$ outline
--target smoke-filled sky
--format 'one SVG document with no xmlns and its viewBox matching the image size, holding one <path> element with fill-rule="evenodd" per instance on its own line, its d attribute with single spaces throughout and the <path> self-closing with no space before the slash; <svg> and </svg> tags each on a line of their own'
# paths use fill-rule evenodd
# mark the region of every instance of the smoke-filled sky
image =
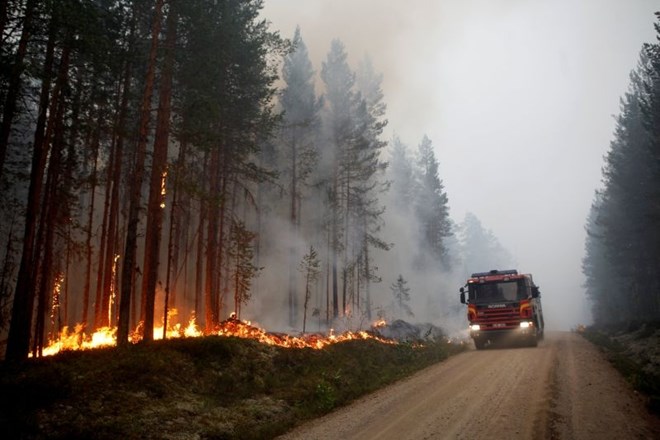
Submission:
<svg viewBox="0 0 660 440">
<path fill-rule="evenodd" d="M 581 266 L 585 234 L 584 225 L 595 189 L 601 186 L 601 169 L 615 125 L 614 117 L 619 111 L 619 99 L 628 87 L 628 75 L 636 65 L 643 42 L 655 42 L 654 11 L 660 10 L 658 0 L 423 0 L 405 1 L 359 0 L 266 0 L 263 15 L 285 37 L 291 37 L 298 24 L 317 73 L 335 37 L 344 42 L 353 68 L 368 53 L 376 70 L 384 75 L 383 85 L 389 125 L 385 135 L 389 140 L 394 132 L 410 147 L 415 149 L 425 133 L 433 141 L 440 164 L 440 173 L 448 193 L 452 218 L 460 223 L 467 211 L 475 213 L 517 260 L 519 270 L 532 273 L 541 288 L 548 327 L 565 329 L 590 320 L 584 294 Z M 476 272 L 491 268 L 473 268 Z"/>
</svg>

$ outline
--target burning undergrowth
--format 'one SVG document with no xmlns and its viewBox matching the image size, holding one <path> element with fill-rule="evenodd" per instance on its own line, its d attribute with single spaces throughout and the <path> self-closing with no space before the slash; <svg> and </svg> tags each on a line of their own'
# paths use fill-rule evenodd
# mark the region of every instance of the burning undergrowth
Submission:
<svg viewBox="0 0 660 440">
<path fill-rule="evenodd" d="M 448 340 L 440 328 L 429 324 L 415 325 L 399 320 L 393 322 L 377 321 L 368 330 L 291 335 L 267 331 L 249 322 L 231 316 L 216 327 L 210 335 L 204 335 L 193 317 L 187 325 L 171 324 L 164 333 L 162 326 L 154 331 L 155 343 L 140 345 L 140 326 L 131 334 L 131 345 L 116 349 L 116 329 L 107 327 L 87 335 L 80 325 L 72 331 L 65 329 L 45 348 L 41 359 L 33 359 L 15 372 L 12 365 L 4 365 L 0 389 L 0 429 L 4 427 L 24 438 L 60 438 L 77 437 L 114 438 L 157 438 L 180 435 L 207 438 L 266 438 L 282 432 L 301 421 L 324 413 L 462 349 Z"/>
<path fill-rule="evenodd" d="M 463 348 L 442 340 L 420 344 L 385 344 L 374 338 L 346 340 L 317 349 L 307 348 L 293 349 L 258 342 L 258 338 L 225 337 L 214 335 L 200 338 L 183 338 L 88 351 L 68 351 L 55 356 L 31 360 L 20 366 L 8 364 L 0 365 L 0 431 L 21 438 L 221 438 L 231 439 L 271 438 L 310 418 L 315 417 L 444 358 Z"/>
<path fill-rule="evenodd" d="M 336 335 L 331 328 L 328 334 L 316 333 L 306 333 L 297 335 L 269 332 L 247 321 L 238 320 L 233 314 L 226 320 L 221 322 L 209 333 L 205 334 L 197 324 L 194 314 L 185 326 L 178 323 L 170 324 L 165 332 L 162 326 L 154 329 L 154 340 L 199 337 L 212 335 L 252 339 L 264 344 L 278 346 L 286 348 L 306 348 L 321 349 L 336 343 L 352 340 L 361 340 L 372 339 L 385 344 L 392 344 L 402 341 L 410 342 L 409 338 L 398 338 L 384 333 L 383 329 L 388 327 L 384 321 L 377 321 L 369 331 L 346 331 Z M 105 327 L 98 329 L 91 333 L 86 333 L 83 326 L 79 324 L 71 331 L 67 326 L 50 340 L 39 356 L 50 356 L 65 351 L 87 350 L 96 348 L 116 346 L 116 327 Z M 133 343 L 141 342 L 143 330 L 141 323 L 131 334 L 129 340 Z M 177 314 L 175 309 L 171 315 Z"/>
</svg>

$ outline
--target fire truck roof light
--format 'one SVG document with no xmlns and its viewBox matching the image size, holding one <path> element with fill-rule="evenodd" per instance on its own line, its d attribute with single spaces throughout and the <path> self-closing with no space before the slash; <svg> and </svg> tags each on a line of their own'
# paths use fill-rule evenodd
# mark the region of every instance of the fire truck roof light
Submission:
<svg viewBox="0 0 660 440">
<path fill-rule="evenodd" d="M 509 270 L 492 270 L 488 272 L 473 273 L 470 277 L 480 277 L 496 275 L 516 275 L 518 274 L 517 270 L 513 269 Z"/>
</svg>

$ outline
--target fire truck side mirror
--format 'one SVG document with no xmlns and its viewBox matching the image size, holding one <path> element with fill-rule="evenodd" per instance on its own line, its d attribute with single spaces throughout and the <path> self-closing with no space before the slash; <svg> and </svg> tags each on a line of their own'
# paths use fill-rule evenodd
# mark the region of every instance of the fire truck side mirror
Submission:
<svg viewBox="0 0 660 440">
<path fill-rule="evenodd" d="M 459 291 L 460 291 L 460 302 L 463 304 L 465 304 L 465 291 L 463 287 L 461 287 Z"/>
<path fill-rule="evenodd" d="M 540 292 L 538 286 L 533 286 L 532 289 L 532 297 L 534 298 L 538 298 L 540 296 Z"/>
</svg>

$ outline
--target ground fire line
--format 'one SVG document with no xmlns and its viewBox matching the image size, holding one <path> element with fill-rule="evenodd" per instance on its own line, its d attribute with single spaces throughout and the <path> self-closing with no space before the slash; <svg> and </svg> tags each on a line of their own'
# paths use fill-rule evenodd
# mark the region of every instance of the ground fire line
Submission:
<svg viewBox="0 0 660 440">
<path fill-rule="evenodd" d="M 288 348 L 304 348 L 321 349 L 335 343 L 352 340 L 373 340 L 387 344 L 397 344 L 397 341 L 379 336 L 371 331 L 348 331 L 335 335 L 332 329 L 328 335 L 313 333 L 296 336 L 283 333 L 272 333 L 254 325 L 249 321 L 242 321 L 232 316 L 228 319 L 221 322 L 211 333 L 204 333 L 197 324 L 194 315 L 184 327 L 179 323 L 167 326 L 166 339 L 199 337 L 215 335 L 229 337 L 236 337 L 256 340 L 260 343 Z M 90 334 L 85 332 L 82 324 L 77 324 L 72 331 L 66 325 L 56 338 L 51 338 L 40 356 L 51 356 L 64 351 L 87 350 L 99 348 L 116 346 L 117 327 L 106 327 L 100 328 Z M 142 322 L 129 336 L 130 343 L 139 343 L 142 338 Z M 154 340 L 163 339 L 163 327 L 154 327 Z M 373 324 L 372 328 L 381 328 L 386 324 L 382 320 Z"/>
</svg>

